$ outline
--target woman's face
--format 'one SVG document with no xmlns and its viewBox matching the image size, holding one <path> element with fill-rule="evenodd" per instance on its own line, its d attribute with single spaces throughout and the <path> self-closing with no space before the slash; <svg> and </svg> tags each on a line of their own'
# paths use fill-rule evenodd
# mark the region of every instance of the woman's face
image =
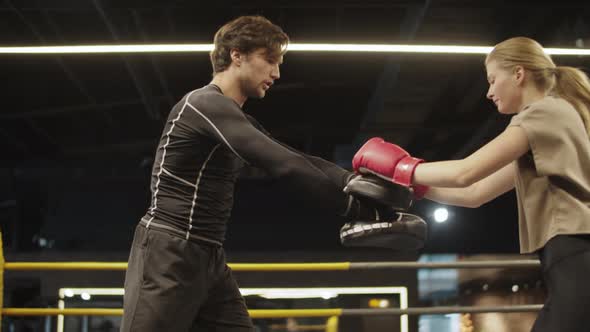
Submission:
<svg viewBox="0 0 590 332">
<path fill-rule="evenodd" d="M 511 114 L 516 113 L 520 110 L 522 102 L 522 79 L 519 78 L 519 70 L 517 69 L 512 70 L 503 68 L 498 65 L 496 61 L 492 60 L 486 64 L 487 78 L 489 84 L 489 88 L 487 94 L 487 98 L 493 101 L 500 113 L 507 114 Z"/>
</svg>

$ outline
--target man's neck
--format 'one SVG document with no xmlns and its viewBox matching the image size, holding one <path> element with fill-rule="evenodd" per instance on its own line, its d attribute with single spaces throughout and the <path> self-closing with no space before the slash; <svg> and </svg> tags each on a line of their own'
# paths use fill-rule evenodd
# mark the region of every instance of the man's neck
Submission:
<svg viewBox="0 0 590 332">
<path fill-rule="evenodd" d="M 233 76 L 228 72 L 222 72 L 215 75 L 210 83 L 217 85 L 221 89 L 223 94 L 228 97 L 234 100 L 241 108 L 247 99 L 247 98 L 242 92 L 239 85 L 239 81 Z"/>
</svg>

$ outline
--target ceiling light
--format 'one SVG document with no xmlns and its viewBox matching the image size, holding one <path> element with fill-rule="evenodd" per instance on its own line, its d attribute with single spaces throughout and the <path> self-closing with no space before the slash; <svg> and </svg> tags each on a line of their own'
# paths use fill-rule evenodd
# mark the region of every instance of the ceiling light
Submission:
<svg viewBox="0 0 590 332">
<path fill-rule="evenodd" d="M 210 52 L 213 48 L 213 44 L 133 44 L 129 45 L 96 45 L 28 46 L 0 47 L 0 54 L 93 54 L 116 53 L 171 53 L 194 52 Z M 439 54 L 487 54 L 492 50 L 492 46 L 437 45 L 378 44 L 366 44 L 302 43 L 293 43 L 288 45 L 288 51 L 293 52 L 357 52 L 380 53 L 416 53 Z M 575 55 L 586 56 L 590 55 L 590 49 L 578 48 L 546 48 L 545 50 L 548 54 L 561 55 Z"/>
</svg>

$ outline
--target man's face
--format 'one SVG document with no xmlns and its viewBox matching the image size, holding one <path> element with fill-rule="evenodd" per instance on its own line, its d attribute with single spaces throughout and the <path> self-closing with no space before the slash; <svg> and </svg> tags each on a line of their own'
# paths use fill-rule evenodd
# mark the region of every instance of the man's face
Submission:
<svg viewBox="0 0 590 332">
<path fill-rule="evenodd" d="M 276 59 L 271 58 L 268 54 L 267 50 L 263 49 L 259 49 L 243 57 L 240 69 L 240 77 L 242 92 L 249 98 L 262 98 L 266 95 L 266 91 L 274 84 L 274 81 L 280 78 L 280 72 L 279 67 L 283 61 L 283 55 Z"/>
</svg>

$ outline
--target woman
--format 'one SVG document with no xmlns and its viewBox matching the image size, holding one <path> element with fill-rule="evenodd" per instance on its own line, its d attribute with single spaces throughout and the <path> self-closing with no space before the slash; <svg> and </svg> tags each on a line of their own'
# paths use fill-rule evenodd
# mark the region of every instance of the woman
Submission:
<svg viewBox="0 0 590 332">
<path fill-rule="evenodd" d="M 588 78 L 583 72 L 575 68 L 556 66 L 539 43 L 529 38 L 517 37 L 505 41 L 495 46 L 485 61 L 489 86 L 487 97 L 494 102 L 500 113 L 515 114 L 505 131 L 489 143 L 465 159 L 428 163 L 411 156 L 398 146 L 376 138 L 370 140 L 354 155 L 353 166 L 356 171 L 373 173 L 391 179 L 396 183 L 414 188 L 416 195 L 447 204 L 468 207 L 477 207 L 516 187 L 519 215 L 519 230 L 521 253 L 538 253 L 541 260 L 543 273 L 548 290 L 548 298 L 533 327 L 533 332 L 556 331 L 564 332 L 590 331 L 590 235 L 590 84 Z"/>
</svg>

